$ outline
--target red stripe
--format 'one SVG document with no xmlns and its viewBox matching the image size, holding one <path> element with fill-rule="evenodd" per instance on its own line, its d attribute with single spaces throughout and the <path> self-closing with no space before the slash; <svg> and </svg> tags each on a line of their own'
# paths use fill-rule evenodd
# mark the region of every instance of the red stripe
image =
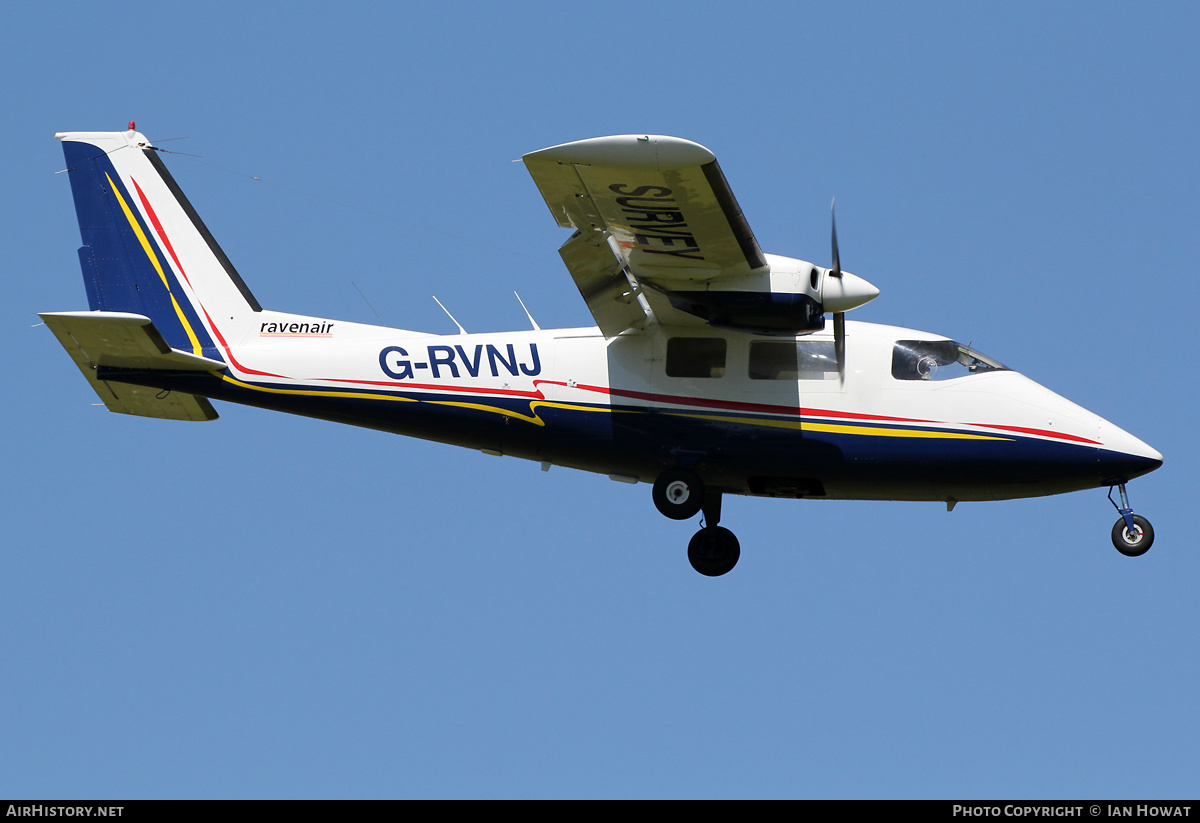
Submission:
<svg viewBox="0 0 1200 823">
<path fill-rule="evenodd" d="M 252 369 L 244 366 L 232 355 L 232 351 L 220 332 L 215 323 L 209 315 L 202 304 L 201 309 L 229 359 L 239 371 L 249 374 L 254 374 L 288 380 L 294 379 L 283 375 Z"/>
<path fill-rule="evenodd" d="M 448 384 L 420 384 L 401 381 L 382 381 L 354 380 L 342 378 L 314 378 L 322 381 L 369 385 L 435 390 L 446 392 L 453 391 L 523 397 L 534 399 L 544 400 L 545 396 L 539 391 L 530 392 L 518 390 L 446 385 Z"/>
<path fill-rule="evenodd" d="M 133 183 L 141 201 L 156 231 L 175 263 L 178 270 L 190 288 L 191 284 L 179 260 L 176 255 L 170 242 L 161 226 L 156 214 L 135 179 L 131 177 Z"/>
<path fill-rule="evenodd" d="M 970 424 L 978 426 L 1009 431 L 1043 436 L 1051 438 L 1083 443 L 1094 445 L 1103 445 L 1097 441 L 1074 435 L 1058 432 L 1033 428 L 1015 426 L 992 424 Z"/>
<path fill-rule="evenodd" d="M 936 421 L 909 418 L 787 406 L 741 402 L 692 397 L 678 396 L 577 384 L 574 388 L 629 398 L 684 405 L 742 411 L 796 416 L 821 417 L 926 424 L 936 424 Z M 534 382 L 568 387 L 566 382 L 545 380 Z"/>
</svg>

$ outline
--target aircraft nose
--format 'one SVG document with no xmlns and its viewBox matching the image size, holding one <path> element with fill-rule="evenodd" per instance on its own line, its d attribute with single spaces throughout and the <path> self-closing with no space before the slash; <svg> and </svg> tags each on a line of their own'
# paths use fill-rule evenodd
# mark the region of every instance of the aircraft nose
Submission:
<svg viewBox="0 0 1200 823">
<path fill-rule="evenodd" d="M 1163 462 L 1162 454 L 1137 438 L 1110 424 L 1111 428 L 1105 434 L 1102 447 L 1098 447 L 1100 467 L 1104 476 L 1116 482 L 1125 482 L 1153 471 L 1160 467 Z"/>
</svg>

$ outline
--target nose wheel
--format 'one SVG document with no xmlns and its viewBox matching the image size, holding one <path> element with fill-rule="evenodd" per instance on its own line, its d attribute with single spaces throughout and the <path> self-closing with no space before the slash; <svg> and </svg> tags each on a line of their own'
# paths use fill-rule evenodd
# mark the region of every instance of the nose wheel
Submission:
<svg viewBox="0 0 1200 823">
<path fill-rule="evenodd" d="M 1125 485 L 1122 483 L 1117 485 L 1121 502 L 1119 506 L 1112 498 L 1112 487 L 1109 491 L 1109 499 L 1121 515 L 1113 527 L 1111 535 L 1113 544 L 1118 551 L 1125 556 L 1134 557 L 1144 554 L 1151 548 L 1154 540 L 1154 531 L 1149 521 L 1140 515 L 1135 515 L 1129 505 Z"/>
</svg>

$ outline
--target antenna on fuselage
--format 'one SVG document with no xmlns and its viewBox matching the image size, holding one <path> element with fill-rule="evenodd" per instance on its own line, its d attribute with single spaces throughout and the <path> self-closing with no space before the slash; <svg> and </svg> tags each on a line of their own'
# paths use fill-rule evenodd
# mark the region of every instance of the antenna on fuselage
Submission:
<svg viewBox="0 0 1200 823">
<path fill-rule="evenodd" d="M 460 332 L 465 335 L 469 333 L 466 330 L 454 317 L 438 299 L 436 296 L 432 296 L 434 300 L 458 328 Z"/>
<path fill-rule="evenodd" d="M 381 325 L 386 323 L 371 303 L 364 293 L 352 279 L 351 281 L 352 285 L 360 295 L 379 321 Z"/>
<path fill-rule="evenodd" d="M 514 290 L 514 294 L 518 300 L 522 308 L 525 312 L 532 325 L 534 330 L 541 331 L 541 328 L 534 319 L 517 292 Z"/>
</svg>

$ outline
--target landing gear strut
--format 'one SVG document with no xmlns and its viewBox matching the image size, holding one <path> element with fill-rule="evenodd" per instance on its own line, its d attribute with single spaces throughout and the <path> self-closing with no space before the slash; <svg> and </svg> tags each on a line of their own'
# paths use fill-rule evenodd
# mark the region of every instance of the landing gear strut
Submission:
<svg viewBox="0 0 1200 823">
<path fill-rule="evenodd" d="M 722 492 L 708 490 L 699 476 L 688 469 L 673 467 L 663 471 L 653 485 L 653 501 L 663 515 L 672 519 L 686 520 L 703 510 L 703 526 L 691 539 L 688 549 L 689 560 L 696 571 L 707 576 L 719 576 L 727 573 L 735 566 L 740 556 L 740 544 L 732 532 L 720 526 Z"/>
<path fill-rule="evenodd" d="M 1154 531 L 1149 521 L 1140 515 L 1134 515 L 1132 509 L 1129 505 L 1124 482 L 1117 485 L 1121 502 L 1119 506 L 1112 498 L 1112 487 L 1110 487 L 1108 497 L 1121 516 L 1114 525 L 1112 531 L 1112 541 L 1117 550 L 1124 555 L 1132 557 L 1140 556 L 1149 550 L 1154 540 Z"/>
</svg>

